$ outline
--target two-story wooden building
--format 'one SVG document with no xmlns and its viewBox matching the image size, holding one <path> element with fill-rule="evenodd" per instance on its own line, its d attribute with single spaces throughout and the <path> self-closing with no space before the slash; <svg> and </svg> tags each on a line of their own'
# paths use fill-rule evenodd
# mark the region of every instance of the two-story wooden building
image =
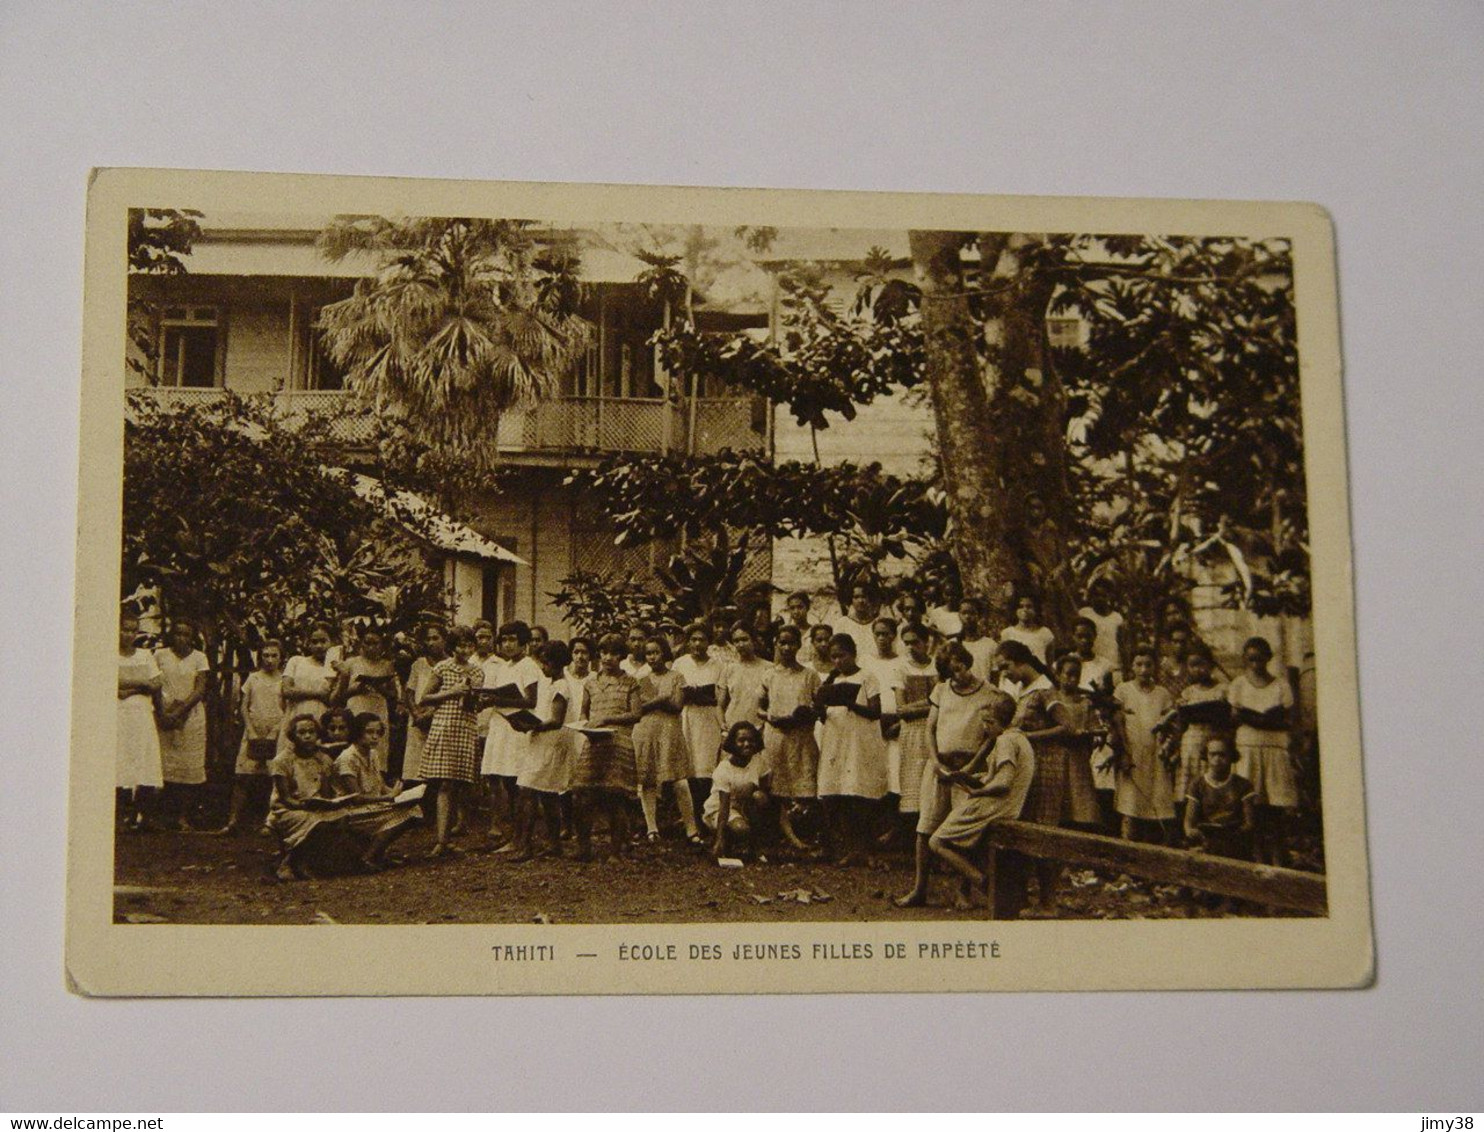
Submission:
<svg viewBox="0 0 1484 1132">
<path fill-rule="evenodd" d="M 670 381 L 648 340 L 661 319 L 635 279 L 647 266 L 635 257 L 581 240 L 580 231 L 550 231 L 544 238 L 581 242 L 584 315 L 596 329 L 590 350 L 564 380 L 560 397 L 502 417 L 499 432 L 499 459 L 512 472 L 507 488 L 478 502 L 471 538 L 453 534 L 442 550 L 451 597 L 460 618 L 522 619 L 559 629 L 562 616 L 549 597 L 574 570 L 645 570 L 649 551 L 625 551 L 613 545 L 614 531 L 603 515 L 562 483 L 572 468 L 593 466 L 612 453 L 713 452 L 722 449 L 765 450 L 770 442 L 768 413 L 756 398 L 699 394 Z M 321 307 L 349 296 L 357 279 L 371 275 L 376 265 L 364 256 L 331 262 L 315 246 L 326 217 L 213 214 L 205 217 L 181 275 L 132 275 L 130 297 L 149 301 L 157 360 L 150 375 L 128 370 L 127 385 L 152 387 L 153 395 L 168 401 L 199 401 L 229 391 L 270 396 L 286 421 L 310 412 L 331 414 L 333 436 L 345 445 L 345 464 L 355 466 L 356 445 L 366 441 L 371 422 L 362 414 L 335 411 L 348 404 L 344 376 L 324 350 L 314 323 Z"/>
</svg>

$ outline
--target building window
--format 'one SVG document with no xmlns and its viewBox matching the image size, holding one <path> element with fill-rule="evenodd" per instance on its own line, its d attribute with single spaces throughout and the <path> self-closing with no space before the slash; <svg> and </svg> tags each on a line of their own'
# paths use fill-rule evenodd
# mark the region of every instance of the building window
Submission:
<svg viewBox="0 0 1484 1132">
<path fill-rule="evenodd" d="M 159 381 L 164 386 L 195 388 L 211 388 L 219 385 L 222 336 L 222 326 L 218 308 L 206 306 L 168 306 L 164 310 L 160 324 Z"/>
</svg>

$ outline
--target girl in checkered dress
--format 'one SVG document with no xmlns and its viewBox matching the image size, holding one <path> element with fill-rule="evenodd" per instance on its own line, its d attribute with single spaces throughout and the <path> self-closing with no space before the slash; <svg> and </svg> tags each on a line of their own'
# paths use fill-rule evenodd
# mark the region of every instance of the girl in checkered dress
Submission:
<svg viewBox="0 0 1484 1132">
<path fill-rule="evenodd" d="M 479 766 L 477 717 L 467 693 L 482 685 L 482 669 L 471 662 L 474 641 L 471 630 L 459 625 L 448 634 L 453 655 L 434 666 L 421 699 L 423 704 L 436 706 L 422 754 L 421 777 L 436 791 L 435 810 L 436 843 L 429 857 L 442 857 L 450 852 L 448 839 L 454 823 L 456 807 L 468 786 L 477 782 Z"/>
</svg>

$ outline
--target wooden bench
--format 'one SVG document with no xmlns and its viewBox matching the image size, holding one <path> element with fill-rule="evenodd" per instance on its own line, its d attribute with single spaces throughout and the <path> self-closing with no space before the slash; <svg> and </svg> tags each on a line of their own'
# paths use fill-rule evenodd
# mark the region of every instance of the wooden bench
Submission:
<svg viewBox="0 0 1484 1132">
<path fill-rule="evenodd" d="M 1327 915 L 1327 888 L 1325 875 L 1265 865 L 1215 855 L 1129 841 L 1092 833 L 1020 821 L 1004 821 L 988 825 L 986 837 L 989 918 L 1003 917 L 1010 893 L 997 891 L 997 850 L 1012 850 L 1033 858 L 1047 858 L 1116 873 L 1120 872 L 1260 904 L 1322 915 Z"/>
</svg>

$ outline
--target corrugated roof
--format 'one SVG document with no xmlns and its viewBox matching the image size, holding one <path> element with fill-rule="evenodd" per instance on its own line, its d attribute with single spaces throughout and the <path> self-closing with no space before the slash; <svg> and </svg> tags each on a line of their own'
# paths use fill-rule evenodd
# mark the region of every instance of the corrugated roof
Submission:
<svg viewBox="0 0 1484 1132">
<path fill-rule="evenodd" d="M 390 517 L 407 527 L 412 534 L 445 552 L 520 565 L 530 565 L 527 561 L 451 517 L 416 493 L 403 490 L 389 492 L 381 482 L 373 477 L 340 468 L 326 467 L 326 473 L 347 482 L 358 496 L 383 508 Z"/>
</svg>

